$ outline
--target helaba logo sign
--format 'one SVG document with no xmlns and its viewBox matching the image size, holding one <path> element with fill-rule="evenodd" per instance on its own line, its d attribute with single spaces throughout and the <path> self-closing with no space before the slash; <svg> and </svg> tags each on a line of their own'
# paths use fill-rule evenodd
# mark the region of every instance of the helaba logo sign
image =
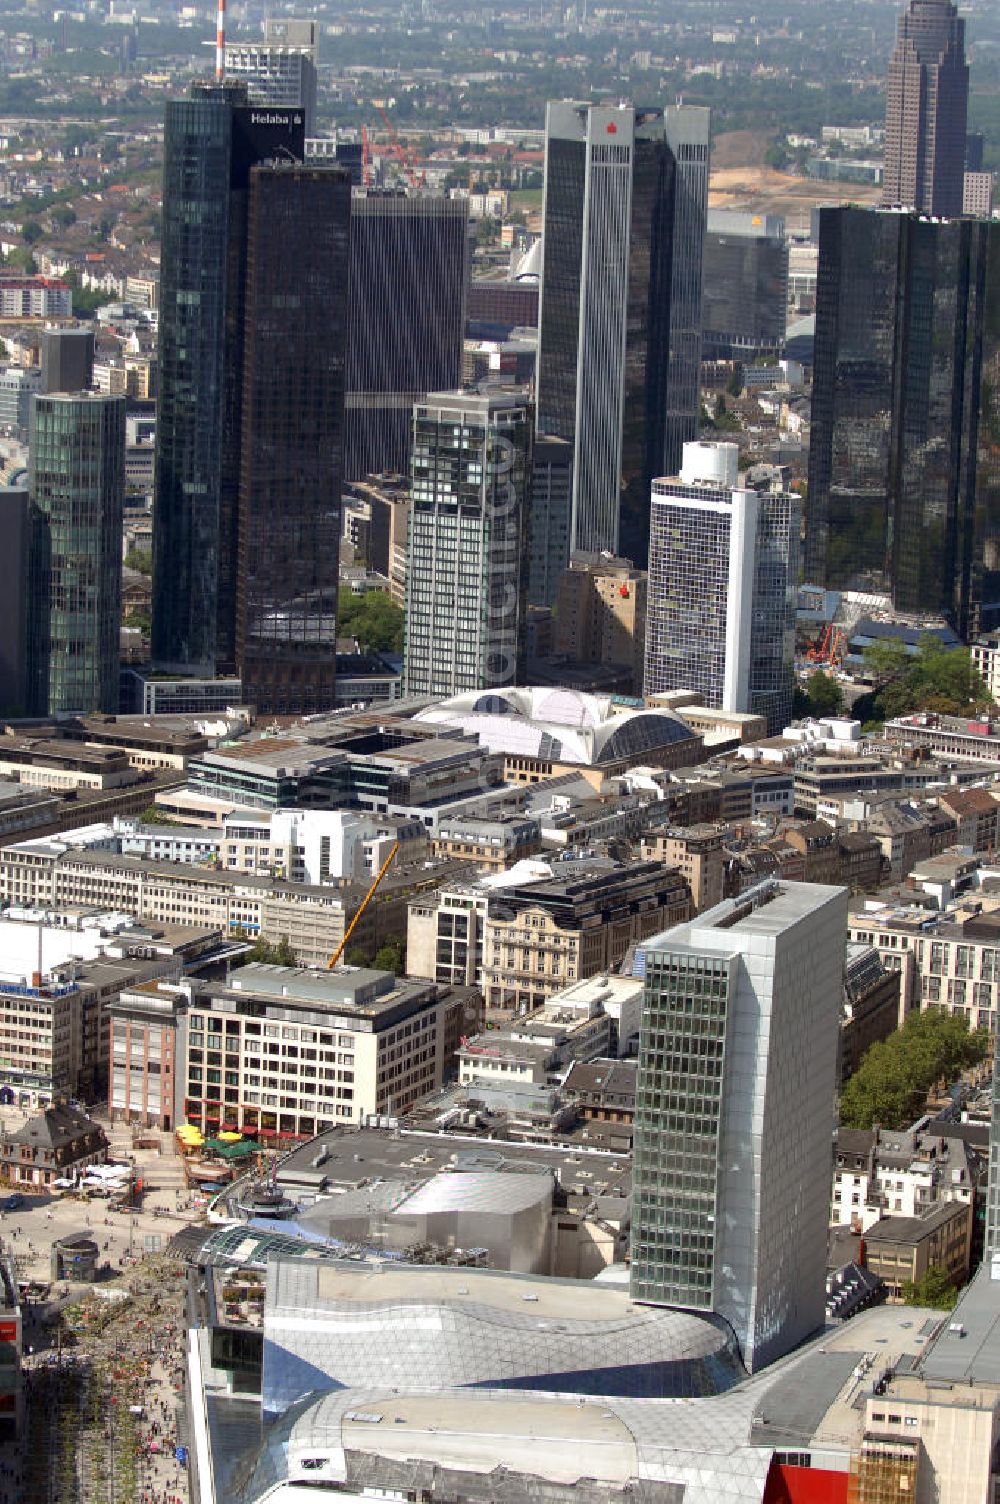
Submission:
<svg viewBox="0 0 1000 1504">
<path fill-rule="evenodd" d="M 288 112 L 264 111 L 253 111 L 251 115 L 251 124 L 266 126 L 286 126 L 290 124 L 301 124 L 301 116 L 292 117 Z"/>
</svg>

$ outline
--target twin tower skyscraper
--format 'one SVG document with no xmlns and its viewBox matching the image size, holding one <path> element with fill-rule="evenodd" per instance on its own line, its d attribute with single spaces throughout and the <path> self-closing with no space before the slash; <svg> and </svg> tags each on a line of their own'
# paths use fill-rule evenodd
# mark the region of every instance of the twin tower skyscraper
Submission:
<svg viewBox="0 0 1000 1504">
<path fill-rule="evenodd" d="M 537 382 L 537 431 L 573 444 L 572 500 L 569 539 L 570 551 L 625 553 L 644 566 L 648 547 L 651 480 L 678 470 L 684 443 L 698 434 L 702 257 L 707 210 L 710 111 L 695 107 L 649 109 L 562 101 L 550 103 L 547 110 L 542 279 Z"/>
</svg>

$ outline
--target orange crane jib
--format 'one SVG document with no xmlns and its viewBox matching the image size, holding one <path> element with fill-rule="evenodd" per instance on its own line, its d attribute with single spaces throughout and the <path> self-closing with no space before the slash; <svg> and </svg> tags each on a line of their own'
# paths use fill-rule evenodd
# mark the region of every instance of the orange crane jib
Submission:
<svg viewBox="0 0 1000 1504">
<path fill-rule="evenodd" d="M 327 969 L 333 969 L 337 964 L 347 945 L 353 931 L 361 918 L 368 904 L 374 895 L 399 849 L 399 843 L 395 842 L 388 853 L 349 926 L 346 931 L 340 944 L 327 963 Z"/>
</svg>

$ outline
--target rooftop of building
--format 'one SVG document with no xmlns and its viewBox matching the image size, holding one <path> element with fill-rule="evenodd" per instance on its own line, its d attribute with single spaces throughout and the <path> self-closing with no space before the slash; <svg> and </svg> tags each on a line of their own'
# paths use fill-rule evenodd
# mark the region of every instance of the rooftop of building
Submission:
<svg viewBox="0 0 1000 1504">
<path fill-rule="evenodd" d="M 480 744 L 496 752 L 582 766 L 601 766 L 621 760 L 639 762 L 657 749 L 682 744 L 701 745 L 698 736 L 678 716 L 666 711 L 651 711 L 622 705 L 614 697 L 552 687 L 521 688 L 463 693 L 419 709 L 414 718 L 418 723 L 451 727 L 478 738 Z"/>
<path fill-rule="evenodd" d="M 278 1185 L 291 1193 L 301 1187 L 317 1192 L 326 1187 L 332 1191 L 354 1189 L 386 1179 L 422 1183 L 441 1171 L 459 1169 L 465 1171 L 505 1169 L 532 1171 L 545 1170 L 556 1175 L 565 1191 L 596 1197 L 624 1198 L 630 1192 L 631 1172 L 628 1160 L 619 1153 L 580 1146 L 562 1147 L 532 1144 L 492 1142 L 441 1132 L 422 1132 L 401 1128 L 336 1128 L 296 1148 L 280 1162 L 277 1174 Z"/>
<path fill-rule="evenodd" d="M 698 948 L 700 938 L 734 936 L 734 949 L 741 948 L 740 943 L 782 934 L 816 911 L 824 902 L 848 892 L 845 888 L 832 885 L 765 880 L 739 897 L 726 900 L 695 918 L 644 942 L 644 950 L 649 951 Z"/>
</svg>

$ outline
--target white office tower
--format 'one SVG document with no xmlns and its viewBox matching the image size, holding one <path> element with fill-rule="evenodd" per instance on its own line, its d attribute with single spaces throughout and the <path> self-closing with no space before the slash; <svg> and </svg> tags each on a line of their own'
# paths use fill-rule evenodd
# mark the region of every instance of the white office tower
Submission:
<svg viewBox="0 0 1000 1504">
<path fill-rule="evenodd" d="M 645 981 L 634 1135 L 631 1291 L 632 1299 L 714 1313 L 731 1324 L 750 1372 L 772 1363 L 824 1324 L 831 1146 L 848 896 L 845 888 L 770 881 L 644 944 Z"/>
<path fill-rule="evenodd" d="M 644 692 L 648 695 L 675 690 L 693 690 L 708 707 L 766 716 L 770 734 L 778 733 L 791 718 L 794 683 L 794 646 L 801 508 L 800 498 L 783 491 L 752 488 L 740 483 L 737 445 L 730 443 L 684 443 L 681 474 L 652 482 Z"/>
</svg>

